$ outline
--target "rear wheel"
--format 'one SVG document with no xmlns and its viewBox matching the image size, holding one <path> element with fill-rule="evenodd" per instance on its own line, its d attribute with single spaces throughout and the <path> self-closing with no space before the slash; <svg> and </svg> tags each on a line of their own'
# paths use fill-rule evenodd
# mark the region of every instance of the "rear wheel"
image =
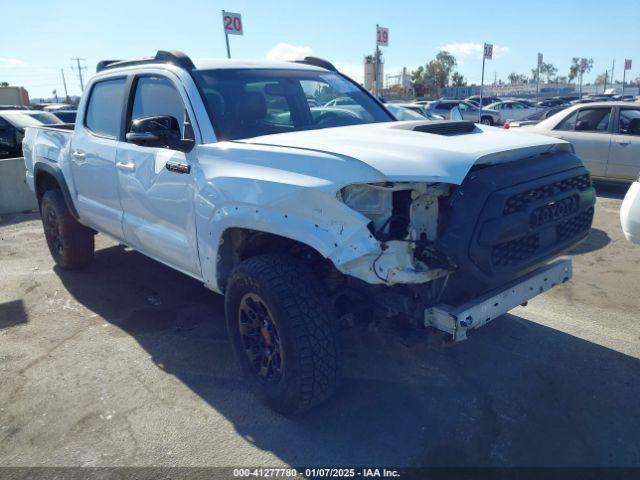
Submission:
<svg viewBox="0 0 640 480">
<path fill-rule="evenodd" d="M 481 119 L 481 123 L 485 125 L 491 126 L 493 125 L 493 121 L 491 117 L 487 116 L 483 116 Z"/>
<path fill-rule="evenodd" d="M 341 364 L 339 339 L 332 308 L 319 281 L 305 263 L 287 255 L 264 255 L 248 259 L 239 264 L 229 280 L 225 301 L 227 327 L 236 353 L 244 373 L 258 396 L 273 409 L 285 415 L 292 415 L 308 410 L 326 399 L 334 392 L 340 376 Z"/>
<path fill-rule="evenodd" d="M 94 235 L 93 231 L 82 225 L 72 216 L 67 206 L 61 191 L 56 189 L 45 192 L 40 203 L 41 214 L 46 241 L 52 256 L 57 265 L 64 269 L 74 269 L 83 267 L 92 261 L 94 251 Z"/>
</svg>

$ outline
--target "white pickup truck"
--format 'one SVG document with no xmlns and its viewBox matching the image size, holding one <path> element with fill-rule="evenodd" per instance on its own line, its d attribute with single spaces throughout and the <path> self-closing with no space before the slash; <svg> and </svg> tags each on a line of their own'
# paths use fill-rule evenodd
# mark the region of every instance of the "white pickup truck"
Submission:
<svg viewBox="0 0 640 480">
<path fill-rule="evenodd" d="M 46 238 L 53 258 L 61 268 L 81 268 L 93 259 L 95 232 L 104 233 L 146 255 L 199 280 L 212 290 L 225 295 L 226 324 L 239 360 L 250 382 L 271 407 L 287 415 L 303 411 L 326 399 L 337 386 L 341 369 L 340 325 L 348 319 L 386 318 L 441 332 L 452 341 L 463 340 L 469 332 L 572 276 L 570 259 L 552 260 L 583 239 L 590 229 L 596 200 L 589 174 L 566 141 L 529 134 L 518 134 L 464 121 L 396 121 L 380 102 L 325 61 L 311 57 L 299 62 L 193 61 L 183 53 L 159 51 L 155 57 L 140 60 L 100 62 L 81 102 L 75 126 L 28 127 L 23 145 L 28 183 L 38 197 Z M 340 106 L 329 103 L 340 97 Z"/>
</svg>

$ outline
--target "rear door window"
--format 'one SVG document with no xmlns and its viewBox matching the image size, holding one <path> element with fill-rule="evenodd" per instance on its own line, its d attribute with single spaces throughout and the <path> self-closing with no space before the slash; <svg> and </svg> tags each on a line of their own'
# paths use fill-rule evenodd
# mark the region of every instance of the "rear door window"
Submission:
<svg viewBox="0 0 640 480">
<path fill-rule="evenodd" d="M 117 138 L 120 130 L 122 109 L 124 99 L 126 78 L 113 79 L 101 81 L 94 84 L 91 90 L 84 121 L 86 127 L 92 132 L 98 135 L 113 138 Z"/>
<path fill-rule="evenodd" d="M 629 135 L 640 136 L 640 109 L 630 108 L 623 108 L 620 110 L 619 125 L 619 133 L 625 135 Z"/>
</svg>

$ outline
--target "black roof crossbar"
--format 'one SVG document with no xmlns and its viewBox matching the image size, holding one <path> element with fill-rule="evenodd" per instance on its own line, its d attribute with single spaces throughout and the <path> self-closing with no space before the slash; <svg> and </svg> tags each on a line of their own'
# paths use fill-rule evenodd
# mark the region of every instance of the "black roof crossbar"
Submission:
<svg viewBox="0 0 640 480">
<path fill-rule="evenodd" d="M 295 60 L 295 63 L 307 64 L 310 65 L 315 66 L 326 69 L 332 71 L 337 72 L 336 68 L 333 64 L 326 60 L 316 57 L 311 56 L 307 56 L 302 60 Z"/>
<path fill-rule="evenodd" d="M 191 70 L 195 68 L 195 66 L 189 57 L 181 51 L 169 51 L 159 50 L 154 57 L 150 57 L 132 60 L 104 60 L 97 63 L 96 72 L 99 72 L 108 69 L 137 65 L 141 65 L 155 63 L 164 63 L 178 66 L 187 70 Z"/>
</svg>

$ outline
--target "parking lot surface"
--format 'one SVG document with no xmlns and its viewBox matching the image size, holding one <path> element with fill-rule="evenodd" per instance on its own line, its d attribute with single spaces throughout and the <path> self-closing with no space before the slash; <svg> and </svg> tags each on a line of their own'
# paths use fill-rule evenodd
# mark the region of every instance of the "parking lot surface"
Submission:
<svg viewBox="0 0 640 480">
<path fill-rule="evenodd" d="M 210 292 L 198 282 L 98 235 L 95 262 L 85 271 L 66 272 L 53 266 L 37 214 L 13 216 L 0 219 L 0 466 L 128 466 L 132 465 L 211 466 L 423 466 L 427 465 L 640 466 L 640 248 L 624 241 L 617 217 L 624 189 L 600 186 L 595 223 L 588 239 L 570 254 L 574 261 L 574 279 L 477 331 L 466 341 L 449 348 L 433 348 L 416 336 L 369 327 L 348 330 L 344 386 L 328 403 L 298 419 L 284 419 L 256 401 L 240 378 L 225 332 L 222 297 Z"/>
</svg>

